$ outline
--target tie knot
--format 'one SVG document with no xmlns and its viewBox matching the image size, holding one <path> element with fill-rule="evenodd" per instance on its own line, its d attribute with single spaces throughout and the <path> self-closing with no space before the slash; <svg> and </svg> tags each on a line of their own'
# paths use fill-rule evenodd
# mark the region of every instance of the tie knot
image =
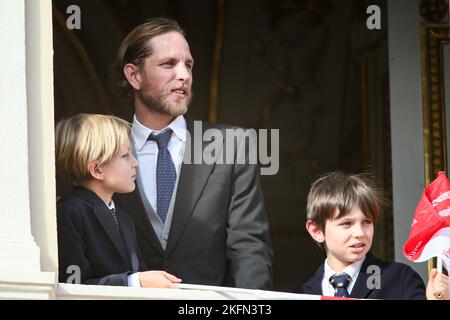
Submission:
<svg viewBox="0 0 450 320">
<path fill-rule="evenodd" d="M 115 208 L 111 208 L 109 209 L 111 213 L 113 218 L 116 225 L 116 227 L 119 231 L 119 225 L 116 213 Z"/>
<path fill-rule="evenodd" d="M 168 129 L 168 130 L 164 132 L 157 135 L 155 135 L 152 132 L 147 140 L 151 140 L 156 141 L 159 150 L 166 149 L 170 140 L 172 134 L 172 130 L 170 129 Z"/>
<path fill-rule="evenodd" d="M 341 273 L 337 273 L 331 276 L 329 280 L 331 284 L 336 290 L 341 289 L 345 289 L 345 291 L 352 280 L 352 278 L 347 273 L 343 272 Z"/>
</svg>

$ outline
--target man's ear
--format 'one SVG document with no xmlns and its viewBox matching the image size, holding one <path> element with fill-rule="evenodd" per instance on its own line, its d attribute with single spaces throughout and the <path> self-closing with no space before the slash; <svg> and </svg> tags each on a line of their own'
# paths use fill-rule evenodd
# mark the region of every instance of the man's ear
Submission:
<svg viewBox="0 0 450 320">
<path fill-rule="evenodd" d="M 312 220 L 308 220 L 306 223 L 306 228 L 309 233 L 314 240 L 319 243 L 323 243 L 325 240 L 324 234 L 322 230 L 318 227 L 316 223 L 315 224 Z"/>
<path fill-rule="evenodd" d="M 124 66 L 123 71 L 123 72 L 129 83 L 135 90 L 140 90 L 141 88 L 141 72 L 139 68 L 135 65 L 131 63 L 129 63 Z"/>
<path fill-rule="evenodd" d="M 92 178 L 96 180 L 104 180 L 104 172 L 102 167 L 99 163 L 98 161 L 92 161 L 88 166 L 88 170 Z"/>
</svg>

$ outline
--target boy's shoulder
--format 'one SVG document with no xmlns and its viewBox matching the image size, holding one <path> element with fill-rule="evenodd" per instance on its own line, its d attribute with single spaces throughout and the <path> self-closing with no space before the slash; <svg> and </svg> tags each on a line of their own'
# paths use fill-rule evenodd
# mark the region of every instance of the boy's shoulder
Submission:
<svg viewBox="0 0 450 320">
<path fill-rule="evenodd" d="M 421 279 L 418 273 L 412 268 L 404 263 L 398 262 L 387 261 L 380 259 L 369 253 L 368 253 L 362 265 L 359 273 L 363 277 L 379 274 L 386 280 L 393 281 L 400 281 L 403 279 L 413 279 L 418 281 Z M 321 285 L 324 274 L 324 262 L 317 269 L 314 275 L 305 282 L 297 286 L 294 292 L 300 293 L 317 294 L 321 294 Z"/>
<path fill-rule="evenodd" d="M 374 291 L 372 296 L 375 298 L 388 299 L 398 299 L 402 300 L 407 299 L 420 300 L 425 299 L 425 284 L 421 276 L 410 266 L 404 263 L 400 262 L 385 261 L 374 257 L 370 255 L 366 259 L 360 272 L 362 280 L 374 279 L 379 276 L 381 288 L 378 292 Z"/>
<path fill-rule="evenodd" d="M 94 192 L 82 187 L 76 186 L 67 194 L 63 196 L 57 201 L 57 205 L 58 213 L 63 212 L 78 212 L 87 210 L 87 208 L 92 208 L 103 203 L 101 200 Z"/>
<path fill-rule="evenodd" d="M 412 268 L 406 264 L 401 262 L 389 261 L 383 260 L 376 257 L 369 253 L 366 257 L 366 258 L 361 268 L 365 271 L 376 266 L 385 271 L 386 273 L 386 270 L 395 270 L 395 272 L 412 272 L 416 273 L 413 268 Z"/>
<path fill-rule="evenodd" d="M 362 280 L 366 280 L 373 279 L 380 276 L 380 286 L 379 290 L 372 290 L 370 298 L 383 299 L 410 300 L 421 300 L 425 299 L 425 284 L 418 272 L 408 265 L 404 263 L 398 262 L 384 261 L 369 255 L 364 263 L 360 274 L 364 272 L 362 276 Z"/>
<path fill-rule="evenodd" d="M 83 187 L 76 186 L 68 193 L 60 198 L 57 202 L 57 216 L 76 217 L 82 217 L 80 216 L 93 217 L 92 212 L 100 212 L 102 211 L 109 212 L 109 209 L 100 197 L 92 191 Z M 133 224 L 134 222 L 128 213 L 116 203 L 115 210 L 116 208 L 116 215 L 121 216 L 123 220 L 131 220 Z"/>
<path fill-rule="evenodd" d="M 296 293 L 322 295 L 322 291 L 321 284 L 324 273 L 324 263 L 322 263 L 317 269 L 314 275 L 309 279 L 305 282 L 300 284 L 292 291 Z"/>
<path fill-rule="evenodd" d="M 411 267 L 405 263 L 392 261 L 388 261 L 380 259 L 374 256 L 370 253 L 368 253 L 364 262 L 361 267 L 360 273 L 363 273 L 369 276 L 380 274 L 383 279 L 390 281 L 401 281 L 405 279 L 413 279 L 417 280 L 421 279 L 420 275 Z"/>
</svg>

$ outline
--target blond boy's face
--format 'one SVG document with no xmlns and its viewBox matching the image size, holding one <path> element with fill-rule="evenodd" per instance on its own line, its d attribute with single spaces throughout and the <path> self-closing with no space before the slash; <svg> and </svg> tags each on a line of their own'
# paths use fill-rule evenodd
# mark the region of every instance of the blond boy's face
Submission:
<svg viewBox="0 0 450 320">
<path fill-rule="evenodd" d="M 308 228 L 308 230 L 315 240 L 325 244 L 329 266 L 334 270 L 338 272 L 342 271 L 347 266 L 364 258 L 370 249 L 372 245 L 374 230 L 373 222 L 371 218 L 365 216 L 359 207 L 353 207 L 351 211 L 346 216 L 336 219 L 326 221 L 325 228 L 323 232 L 316 228 L 314 236 Z M 339 214 L 337 209 L 334 218 Z"/>
<path fill-rule="evenodd" d="M 136 159 L 131 152 L 130 145 L 126 145 L 121 148 L 119 155 L 106 163 L 102 165 L 104 176 L 104 181 L 103 186 L 108 192 L 115 193 L 125 193 L 132 192 L 135 188 L 136 170 L 138 163 Z"/>
</svg>

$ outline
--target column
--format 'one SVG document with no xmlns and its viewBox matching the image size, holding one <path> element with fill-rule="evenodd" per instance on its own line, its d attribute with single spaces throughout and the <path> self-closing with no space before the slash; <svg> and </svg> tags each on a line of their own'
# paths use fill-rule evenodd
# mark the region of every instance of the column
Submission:
<svg viewBox="0 0 450 320">
<path fill-rule="evenodd" d="M 0 80 L 0 118 L 2 122 L 0 129 L 0 162 L 2 167 L 0 173 L 0 298 L 54 298 L 55 272 L 41 272 L 40 250 L 31 232 L 29 173 L 30 162 L 35 160 L 29 154 L 29 144 L 28 127 L 29 117 L 27 107 L 26 50 L 26 41 L 25 0 L 1 0 L 0 5 L 0 41 L 2 45 L 0 52 L 0 69 L 2 73 Z"/>
</svg>

